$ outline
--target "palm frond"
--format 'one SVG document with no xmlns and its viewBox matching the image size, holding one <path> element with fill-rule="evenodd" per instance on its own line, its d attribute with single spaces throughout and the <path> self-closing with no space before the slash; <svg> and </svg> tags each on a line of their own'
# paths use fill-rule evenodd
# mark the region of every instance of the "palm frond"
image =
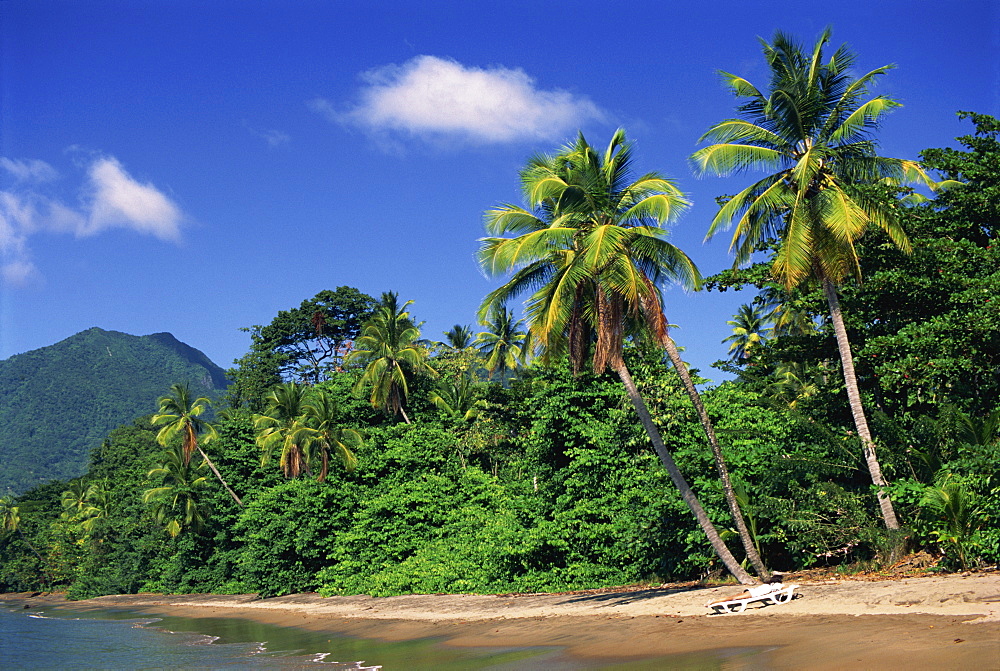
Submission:
<svg viewBox="0 0 1000 671">
<path fill-rule="evenodd" d="M 715 144 L 700 149 L 693 154 L 690 159 L 696 173 L 702 175 L 709 172 L 721 176 L 727 176 L 733 173 L 756 168 L 765 169 L 780 167 L 787 159 L 783 153 L 775 149 L 745 144 Z"/>
</svg>

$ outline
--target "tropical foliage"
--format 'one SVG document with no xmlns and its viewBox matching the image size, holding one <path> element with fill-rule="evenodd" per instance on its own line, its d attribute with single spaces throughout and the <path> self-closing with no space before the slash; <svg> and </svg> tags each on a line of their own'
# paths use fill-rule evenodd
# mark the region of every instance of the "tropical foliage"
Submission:
<svg viewBox="0 0 1000 671">
<path fill-rule="evenodd" d="M 976 128 L 954 148 L 926 150 L 918 164 L 879 157 L 871 133 L 893 101 L 865 93 L 885 68 L 854 79 L 846 47 L 827 55 L 828 33 L 807 53 L 781 34 L 763 46 L 771 77 L 765 93 L 732 74 L 725 77 L 739 97 L 738 118 L 715 125 L 695 159 L 706 172 L 765 167 L 769 176 L 723 202 L 711 232 L 733 225 L 738 261 L 762 261 L 721 272 L 702 285 L 716 290 L 754 286 L 759 292 L 733 321 L 734 356 L 717 364 L 734 378 L 715 386 L 687 367 L 667 329 L 662 289 L 669 281 L 696 288 L 701 278 L 688 257 L 666 240 L 664 228 L 687 204 L 676 184 L 654 173 L 634 175 L 635 155 L 621 131 L 600 151 L 581 136 L 554 154 L 537 154 L 521 172 L 524 203 L 490 209 L 479 259 L 488 273 L 502 278 L 478 312 L 482 334 L 456 324 L 442 344 L 423 340 L 410 303 L 387 291 L 377 303 L 349 286 L 323 292 L 253 331 L 250 350 L 233 371 L 234 388 L 212 418 L 208 396 L 183 375 L 161 384 L 134 422 L 115 428 L 91 451 L 85 472 L 0 498 L 0 590 L 65 589 L 72 599 L 112 593 L 164 592 L 373 594 L 554 591 L 734 575 L 831 565 L 846 571 L 893 566 L 902 552 L 925 551 L 939 569 L 976 569 L 1000 562 L 1000 300 L 1000 121 L 983 114 L 962 113 Z M 949 188 L 915 199 L 900 182 L 927 170 Z M 886 530 L 885 500 L 899 513 L 900 531 Z M 873 441 L 884 477 L 873 497 Z M 870 436 L 858 431 L 857 401 L 862 404 Z"/>
</svg>

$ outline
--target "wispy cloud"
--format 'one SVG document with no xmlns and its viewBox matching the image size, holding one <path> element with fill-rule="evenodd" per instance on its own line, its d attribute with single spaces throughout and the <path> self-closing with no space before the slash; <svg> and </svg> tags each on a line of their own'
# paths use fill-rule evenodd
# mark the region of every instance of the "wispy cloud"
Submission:
<svg viewBox="0 0 1000 671">
<path fill-rule="evenodd" d="M 538 89 L 534 80 L 521 69 L 468 67 L 453 61 L 423 54 L 401 65 L 389 65 L 363 74 L 366 85 L 360 92 L 360 103 L 342 113 L 328 99 L 311 100 L 310 107 L 333 121 L 358 126 L 374 132 L 385 131 L 403 132 L 424 137 L 456 136 L 476 142 L 499 143 L 533 139 L 559 138 L 589 120 L 603 118 L 604 114 L 596 105 L 587 99 L 559 89 Z"/>
<path fill-rule="evenodd" d="M 279 130 L 262 130 L 251 125 L 248 121 L 243 120 L 243 127 L 252 135 L 263 140 L 271 147 L 276 147 L 287 144 L 291 138 L 287 133 Z"/>
<path fill-rule="evenodd" d="M 19 181 L 39 182 L 52 181 L 58 177 L 57 171 L 48 164 L 43 161 L 35 159 L 27 160 L 14 160 L 4 157 L 0 157 L 0 168 L 2 168 Z"/>
<path fill-rule="evenodd" d="M 91 161 L 80 189 L 79 206 L 69 206 L 44 191 L 43 185 L 56 179 L 59 173 L 48 164 L 39 160 L 16 160 L 0 157 L 0 167 L 13 178 L 14 184 L 0 191 L 0 281 L 10 286 L 25 285 L 41 277 L 33 262 L 29 241 L 33 235 L 43 232 L 71 234 L 80 237 L 91 236 L 113 228 L 121 228 L 153 236 L 165 241 L 180 242 L 183 215 L 179 207 L 153 185 L 136 181 L 113 157 L 102 157 Z"/>
</svg>

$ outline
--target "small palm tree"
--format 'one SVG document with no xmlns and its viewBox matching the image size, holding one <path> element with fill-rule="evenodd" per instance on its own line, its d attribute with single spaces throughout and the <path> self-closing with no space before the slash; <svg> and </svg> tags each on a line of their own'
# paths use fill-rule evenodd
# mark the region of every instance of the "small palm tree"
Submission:
<svg viewBox="0 0 1000 671">
<path fill-rule="evenodd" d="M 779 243 L 772 260 L 772 276 L 788 290 L 814 279 L 822 287 L 830 309 L 850 405 L 886 526 L 892 530 L 900 527 L 890 500 L 884 491 L 885 483 L 863 407 L 836 288 L 848 278 L 861 276 L 856 243 L 868 229 L 882 230 L 894 246 L 909 253 L 910 244 L 899 222 L 894 204 L 872 193 L 871 187 L 899 184 L 906 180 L 929 181 L 917 162 L 879 156 L 872 134 L 885 114 L 900 104 L 882 95 L 869 97 L 869 87 L 891 66 L 880 67 L 856 79 L 850 74 L 856 58 L 845 45 L 828 58 L 823 54 L 831 33 L 827 28 L 809 53 L 780 31 L 771 43 L 762 40 L 764 55 L 770 71 L 770 89 L 762 91 L 742 77 L 722 72 L 726 84 L 741 101 L 737 108 L 740 117 L 716 123 L 701 138 L 714 143 L 699 150 L 690 157 L 698 172 L 724 175 L 757 168 L 769 173 L 724 203 L 711 224 L 707 238 L 735 224 L 731 245 L 737 266 L 749 261 L 752 254 L 773 240 Z"/>
<path fill-rule="evenodd" d="M 474 335 L 471 326 L 456 324 L 449 331 L 445 332 L 447 346 L 456 350 L 463 350 L 473 345 Z"/>
<path fill-rule="evenodd" d="M 202 528 L 206 520 L 205 512 L 200 500 L 201 493 L 207 486 L 207 477 L 200 473 L 205 466 L 205 462 L 196 465 L 186 462 L 182 446 L 177 446 L 162 452 L 160 465 L 148 471 L 147 478 L 160 480 L 161 485 L 144 491 L 143 502 L 151 506 L 154 517 L 158 523 L 163 525 L 168 534 L 172 537 L 178 536 L 185 527 L 194 530 Z"/>
<path fill-rule="evenodd" d="M 355 387 L 356 393 L 370 387 L 370 401 L 373 407 L 379 408 L 389 415 L 402 417 L 407 424 L 411 423 L 404 409 L 409 393 L 408 377 L 421 371 L 436 377 L 436 372 L 426 363 L 427 351 L 420 340 L 420 331 L 407 310 L 412 301 L 399 305 L 397 293 L 385 292 L 372 316 L 363 326 L 360 337 L 355 341 L 355 349 L 347 356 L 347 361 L 365 364 L 365 370 Z"/>
<path fill-rule="evenodd" d="M 429 396 L 429 400 L 434 404 L 443 415 L 452 419 L 464 422 L 472 422 L 478 417 L 483 404 L 477 392 L 479 386 L 472 371 L 465 371 L 453 378 L 441 380 Z"/>
<path fill-rule="evenodd" d="M 357 467 L 357 459 L 354 453 L 363 443 L 360 433 L 355 430 L 339 426 L 339 413 L 334 397 L 324 390 L 315 390 L 312 397 L 304 406 L 303 424 L 309 429 L 309 461 L 318 456 L 320 467 L 317 477 L 317 482 L 324 482 L 327 478 L 331 453 L 336 453 L 347 472 L 351 472 Z"/>
<path fill-rule="evenodd" d="M 766 321 L 772 324 L 770 335 L 774 337 L 809 335 L 816 332 L 816 324 L 813 317 L 808 311 L 797 305 L 791 300 L 786 292 L 773 286 L 766 286 L 754 300 L 754 304 L 760 307 Z"/>
<path fill-rule="evenodd" d="M 111 508 L 111 493 L 106 479 L 89 485 L 85 494 L 85 505 L 80 514 L 84 530 L 91 533 L 99 521 L 107 518 Z"/>
<path fill-rule="evenodd" d="M 16 505 L 12 497 L 2 497 L 0 500 L 0 531 L 11 532 L 19 530 L 20 526 L 20 508 Z"/>
<path fill-rule="evenodd" d="M 766 341 L 767 319 L 759 307 L 743 304 L 732 320 L 727 321 L 728 325 L 732 326 L 733 334 L 724 339 L 723 343 L 730 342 L 729 354 L 732 361 L 739 364 L 751 356 L 754 349 L 761 346 Z"/>
<path fill-rule="evenodd" d="M 980 447 L 987 447 L 1000 443 L 1000 407 L 980 418 L 959 411 L 955 412 L 959 440 L 970 445 Z"/>
<path fill-rule="evenodd" d="M 91 532 L 100 520 L 106 518 L 110 507 L 110 494 L 107 489 L 107 482 L 86 484 L 82 478 L 70 483 L 69 488 L 62 493 L 61 500 L 64 518 L 79 522 L 86 532 Z"/>
<path fill-rule="evenodd" d="M 947 473 L 937 479 L 934 485 L 926 488 L 925 493 L 918 504 L 936 518 L 939 528 L 933 532 L 941 545 L 954 548 L 963 569 L 968 567 L 967 552 L 973 541 L 973 535 L 983 524 L 983 520 L 974 502 L 974 497 L 965 484 L 951 473 Z"/>
<path fill-rule="evenodd" d="M 87 486 L 83 479 L 78 479 L 71 482 L 67 490 L 63 491 L 61 495 L 61 504 L 65 515 L 69 518 L 77 517 L 83 511 L 87 504 Z"/>
<path fill-rule="evenodd" d="M 773 380 L 768 386 L 768 391 L 771 397 L 786 403 L 790 408 L 795 408 L 801 400 L 813 397 L 819 394 L 820 388 L 817 378 L 817 374 L 809 372 L 804 365 L 798 362 L 786 362 L 779 365 L 773 373 Z"/>
<path fill-rule="evenodd" d="M 13 497 L 0 497 L 0 538 L 9 533 L 17 532 L 20 538 L 38 559 L 42 568 L 42 573 L 46 584 L 52 586 L 51 568 L 46 560 L 29 540 L 21 528 L 21 520 L 20 507 L 16 505 Z"/>
<path fill-rule="evenodd" d="M 307 449 L 312 436 L 310 428 L 305 424 L 307 387 L 293 383 L 284 383 L 273 388 L 266 397 L 267 406 L 264 414 L 254 415 L 254 425 L 257 431 L 256 443 L 263 451 L 261 465 L 265 466 L 269 461 L 275 449 L 280 447 L 281 451 L 279 465 L 286 478 L 295 478 L 309 470 Z"/>
<path fill-rule="evenodd" d="M 474 344 L 486 359 L 485 365 L 491 376 L 498 370 L 502 378 L 508 371 L 514 370 L 525 361 L 529 350 L 528 346 L 529 338 L 528 333 L 524 328 L 524 320 L 515 320 L 512 311 L 500 305 L 493 313 L 490 319 L 482 323 L 487 329 L 478 334 Z"/>
<path fill-rule="evenodd" d="M 237 504 L 243 506 L 242 501 L 229 486 L 215 465 L 201 447 L 199 440 L 204 444 L 218 437 L 216 429 L 201 417 L 211 405 L 211 401 L 204 396 L 192 400 L 189 386 L 175 383 L 171 388 L 171 393 L 158 399 L 159 412 L 152 417 L 151 422 L 153 426 L 163 425 L 156 437 L 161 446 L 181 436 L 182 454 L 185 466 L 189 463 L 194 452 L 198 452 L 209 466 L 216 477 Z"/>
</svg>

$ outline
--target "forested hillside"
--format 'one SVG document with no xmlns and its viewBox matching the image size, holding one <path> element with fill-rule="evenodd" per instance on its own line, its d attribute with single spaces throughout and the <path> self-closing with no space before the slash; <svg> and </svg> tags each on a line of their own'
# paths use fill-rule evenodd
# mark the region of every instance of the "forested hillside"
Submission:
<svg viewBox="0 0 1000 671">
<path fill-rule="evenodd" d="M 89 453 L 115 427 L 156 409 L 155 400 L 174 382 L 188 383 L 201 394 L 217 397 L 227 386 L 224 371 L 199 351 L 179 341 L 169 333 L 135 336 L 93 327 L 53 345 L 14 356 L 0 362 L 0 488 L 0 492 L 21 492 L 45 481 L 76 477 L 85 472 Z"/>
</svg>

